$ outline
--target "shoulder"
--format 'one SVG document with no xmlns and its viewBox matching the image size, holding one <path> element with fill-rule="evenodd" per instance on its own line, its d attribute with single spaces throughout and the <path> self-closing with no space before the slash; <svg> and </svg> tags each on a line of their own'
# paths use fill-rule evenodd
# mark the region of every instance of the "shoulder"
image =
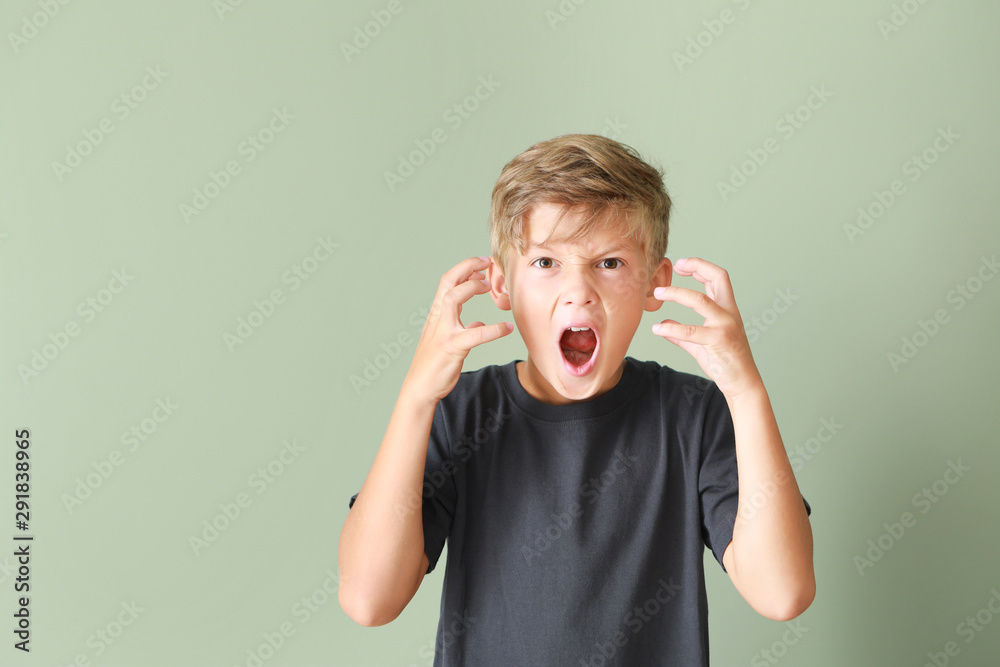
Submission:
<svg viewBox="0 0 1000 667">
<path fill-rule="evenodd" d="M 492 364 L 484 366 L 478 369 L 470 370 L 464 370 L 460 373 L 459 378 L 451 394 L 463 394 L 474 393 L 492 387 L 498 387 L 502 381 L 502 377 L 508 366 L 514 363 L 513 361 L 503 365 Z"/>
<path fill-rule="evenodd" d="M 705 406 L 706 402 L 711 402 L 723 396 L 715 381 L 696 374 L 677 370 L 669 366 L 650 360 L 640 360 L 630 357 L 626 358 L 635 365 L 639 372 L 640 382 L 658 385 L 663 399 L 666 403 L 675 402 L 686 407 Z"/>
<path fill-rule="evenodd" d="M 463 370 L 451 392 L 439 402 L 439 408 L 450 414 L 462 413 L 471 407 L 486 405 L 494 405 L 502 399 L 504 375 L 510 371 L 507 367 L 515 362 L 503 365 L 488 365 L 472 370 Z"/>
</svg>

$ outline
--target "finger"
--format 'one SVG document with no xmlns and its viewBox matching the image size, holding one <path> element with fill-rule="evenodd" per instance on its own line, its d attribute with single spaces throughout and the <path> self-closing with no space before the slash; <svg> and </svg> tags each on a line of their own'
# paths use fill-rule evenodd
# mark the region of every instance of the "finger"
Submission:
<svg viewBox="0 0 1000 667">
<path fill-rule="evenodd" d="M 508 322 L 502 322 L 497 324 L 485 325 L 465 330 L 456 336 L 456 340 L 463 349 L 470 350 L 474 347 L 482 344 L 487 343 L 509 334 L 513 331 L 513 324 Z"/>
<path fill-rule="evenodd" d="M 488 267 L 490 263 L 490 259 L 484 260 L 476 255 L 463 260 L 447 271 L 441 278 L 435 298 L 436 301 L 441 298 L 446 291 L 460 284 L 465 282 L 476 272 L 480 273 Z"/>
<path fill-rule="evenodd" d="M 697 325 L 683 324 L 671 319 L 666 319 L 652 326 L 653 333 L 667 339 L 671 340 L 671 342 L 683 341 L 705 345 L 711 342 L 712 335 L 707 327 Z"/>
<path fill-rule="evenodd" d="M 691 257 L 687 258 L 679 258 L 674 264 L 674 271 L 679 274 L 693 277 L 706 286 L 706 293 L 714 300 L 726 308 L 735 303 L 735 299 L 730 278 L 727 271 L 720 266 L 698 257 Z"/>
<path fill-rule="evenodd" d="M 727 311 L 708 295 L 699 291 L 671 285 L 658 287 L 654 290 L 654 297 L 666 301 L 672 301 L 691 308 L 696 312 L 706 318 L 706 322 L 713 320 L 725 315 Z"/>
<path fill-rule="evenodd" d="M 491 288 L 479 279 L 470 279 L 447 290 L 443 295 L 441 300 L 442 308 L 441 319 L 447 327 L 454 329 L 462 327 L 459 317 L 462 305 L 471 299 L 474 295 L 488 292 Z"/>
</svg>

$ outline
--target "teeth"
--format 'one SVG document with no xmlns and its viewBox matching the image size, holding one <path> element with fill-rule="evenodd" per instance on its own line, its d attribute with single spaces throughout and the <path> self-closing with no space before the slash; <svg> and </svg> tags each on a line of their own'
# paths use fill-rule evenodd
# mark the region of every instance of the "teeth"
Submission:
<svg viewBox="0 0 1000 667">
<path fill-rule="evenodd" d="M 589 327 L 569 327 L 570 332 L 571 331 L 576 331 L 589 330 Z"/>
</svg>

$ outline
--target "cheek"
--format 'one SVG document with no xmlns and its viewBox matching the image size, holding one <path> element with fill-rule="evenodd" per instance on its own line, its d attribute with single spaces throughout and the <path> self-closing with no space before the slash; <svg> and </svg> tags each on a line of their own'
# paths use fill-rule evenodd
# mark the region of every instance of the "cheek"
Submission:
<svg viewBox="0 0 1000 667">
<path fill-rule="evenodd" d="M 637 303 L 644 303 L 644 296 L 643 285 L 633 279 L 617 281 L 611 285 L 613 298 L 609 306 L 609 310 L 617 311 L 633 307 Z"/>
</svg>

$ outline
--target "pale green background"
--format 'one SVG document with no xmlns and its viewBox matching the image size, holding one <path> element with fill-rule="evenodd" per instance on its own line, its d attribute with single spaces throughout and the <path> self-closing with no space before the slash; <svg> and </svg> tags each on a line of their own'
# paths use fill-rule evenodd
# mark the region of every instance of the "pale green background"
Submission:
<svg viewBox="0 0 1000 667">
<path fill-rule="evenodd" d="M 403 2 L 403 11 L 349 63 L 340 49 L 386 2 L 245 2 L 221 18 L 211 2 L 71 2 L 16 50 L 8 36 L 40 9 L 36 1 L 11 0 L 0 9 L 0 236 L 3 454 L 0 458 L 0 543 L 13 544 L 13 430 L 32 429 L 33 651 L 24 657 L 5 630 L 0 665 L 63 665 L 82 653 L 100 665 L 243 665 L 264 634 L 290 620 L 296 632 L 265 665 L 428 665 L 444 569 L 439 566 L 396 622 L 371 630 L 350 622 L 333 597 L 304 624 L 291 610 L 336 568 L 336 546 L 349 498 L 365 480 L 414 349 L 411 343 L 371 386 L 355 392 L 349 379 L 402 332 L 415 339 L 441 274 L 466 256 L 488 253 L 488 198 L 502 165 L 533 143 L 566 132 L 609 133 L 663 168 L 676 205 L 668 257 L 701 256 L 729 270 L 744 320 L 764 314 L 782 289 L 799 297 L 752 345 L 790 452 L 815 435 L 824 417 L 845 425 L 796 476 L 813 509 L 818 598 L 800 620 L 808 632 L 779 662 L 788 665 L 919 665 L 950 640 L 958 641 L 960 667 L 997 665 L 1000 618 L 966 643 L 955 629 L 998 589 L 998 279 L 957 311 L 946 295 L 1000 249 L 996 214 L 1000 55 L 996 40 L 1000 6 L 987 0 L 926 3 L 886 40 L 877 25 L 892 16 L 893 2 L 563 2 L 567 20 L 550 27 L 551 2 Z M 786 626 L 755 614 L 706 551 L 713 665 L 745 665 L 781 638 Z M 700 374 L 692 357 L 648 331 L 663 316 L 700 324 L 697 314 L 671 303 L 642 323 L 629 354 Z M 276 287 L 287 299 L 246 342 L 230 353 L 222 336 Z M 393 193 L 383 174 L 439 126 L 448 140 Z M 231 158 L 243 169 L 201 215 L 186 223 L 178 209 Z M 726 202 L 715 185 L 770 136 L 781 149 Z M 241 491 L 253 504 L 197 557 L 187 540 Z M 908 188 L 880 220 L 851 244 L 843 228 L 898 177 Z M 951 318 L 911 362 L 894 371 L 886 357 L 941 307 Z M 907 510 L 918 522 L 862 577 L 852 560 Z M 246 163 L 237 146 L 267 123 L 274 107 L 286 107 L 296 118 L 256 160 Z M 910 499 L 958 458 L 971 469 L 930 512 L 921 515 Z M 126 460 L 82 505 L 70 513 L 61 498 L 117 448 Z M 115 130 L 60 183 L 51 166 L 107 116 Z M 281 276 L 314 249 L 318 235 L 340 244 L 334 256 L 294 293 Z M 24 383 L 17 371 L 69 321 L 82 329 L 39 375 Z M 949 126 L 960 137 L 916 183 L 903 173 L 904 164 Z M 168 76 L 125 120 L 113 114 L 110 104 L 158 64 Z M 247 478 L 278 455 L 283 439 L 295 439 L 305 451 L 259 496 Z M 87 639 L 133 600 L 145 611 L 99 658 Z M 151 416 L 158 397 L 180 406 L 134 453 L 122 446 L 119 434 Z M 682 72 L 673 57 L 726 8 L 736 19 Z M 456 130 L 441 118 L 446 109 L 474 92 L 481 75 L 502 85 Z M 525 357 L 523 342 L 515 335 L 470 353 L 466 370 Z M 834 93 L 789 140 L 774 125 L 808 99 L 812 85 Z M 123 267 L 135 278 L 92 322 L 76 312 Z M 510 319 L 479 296 L 463 312 L 464 321 Z M 0 569 L 0 608 L 8 628 L 15 603 L 11 575 Z"/>
</svg>

